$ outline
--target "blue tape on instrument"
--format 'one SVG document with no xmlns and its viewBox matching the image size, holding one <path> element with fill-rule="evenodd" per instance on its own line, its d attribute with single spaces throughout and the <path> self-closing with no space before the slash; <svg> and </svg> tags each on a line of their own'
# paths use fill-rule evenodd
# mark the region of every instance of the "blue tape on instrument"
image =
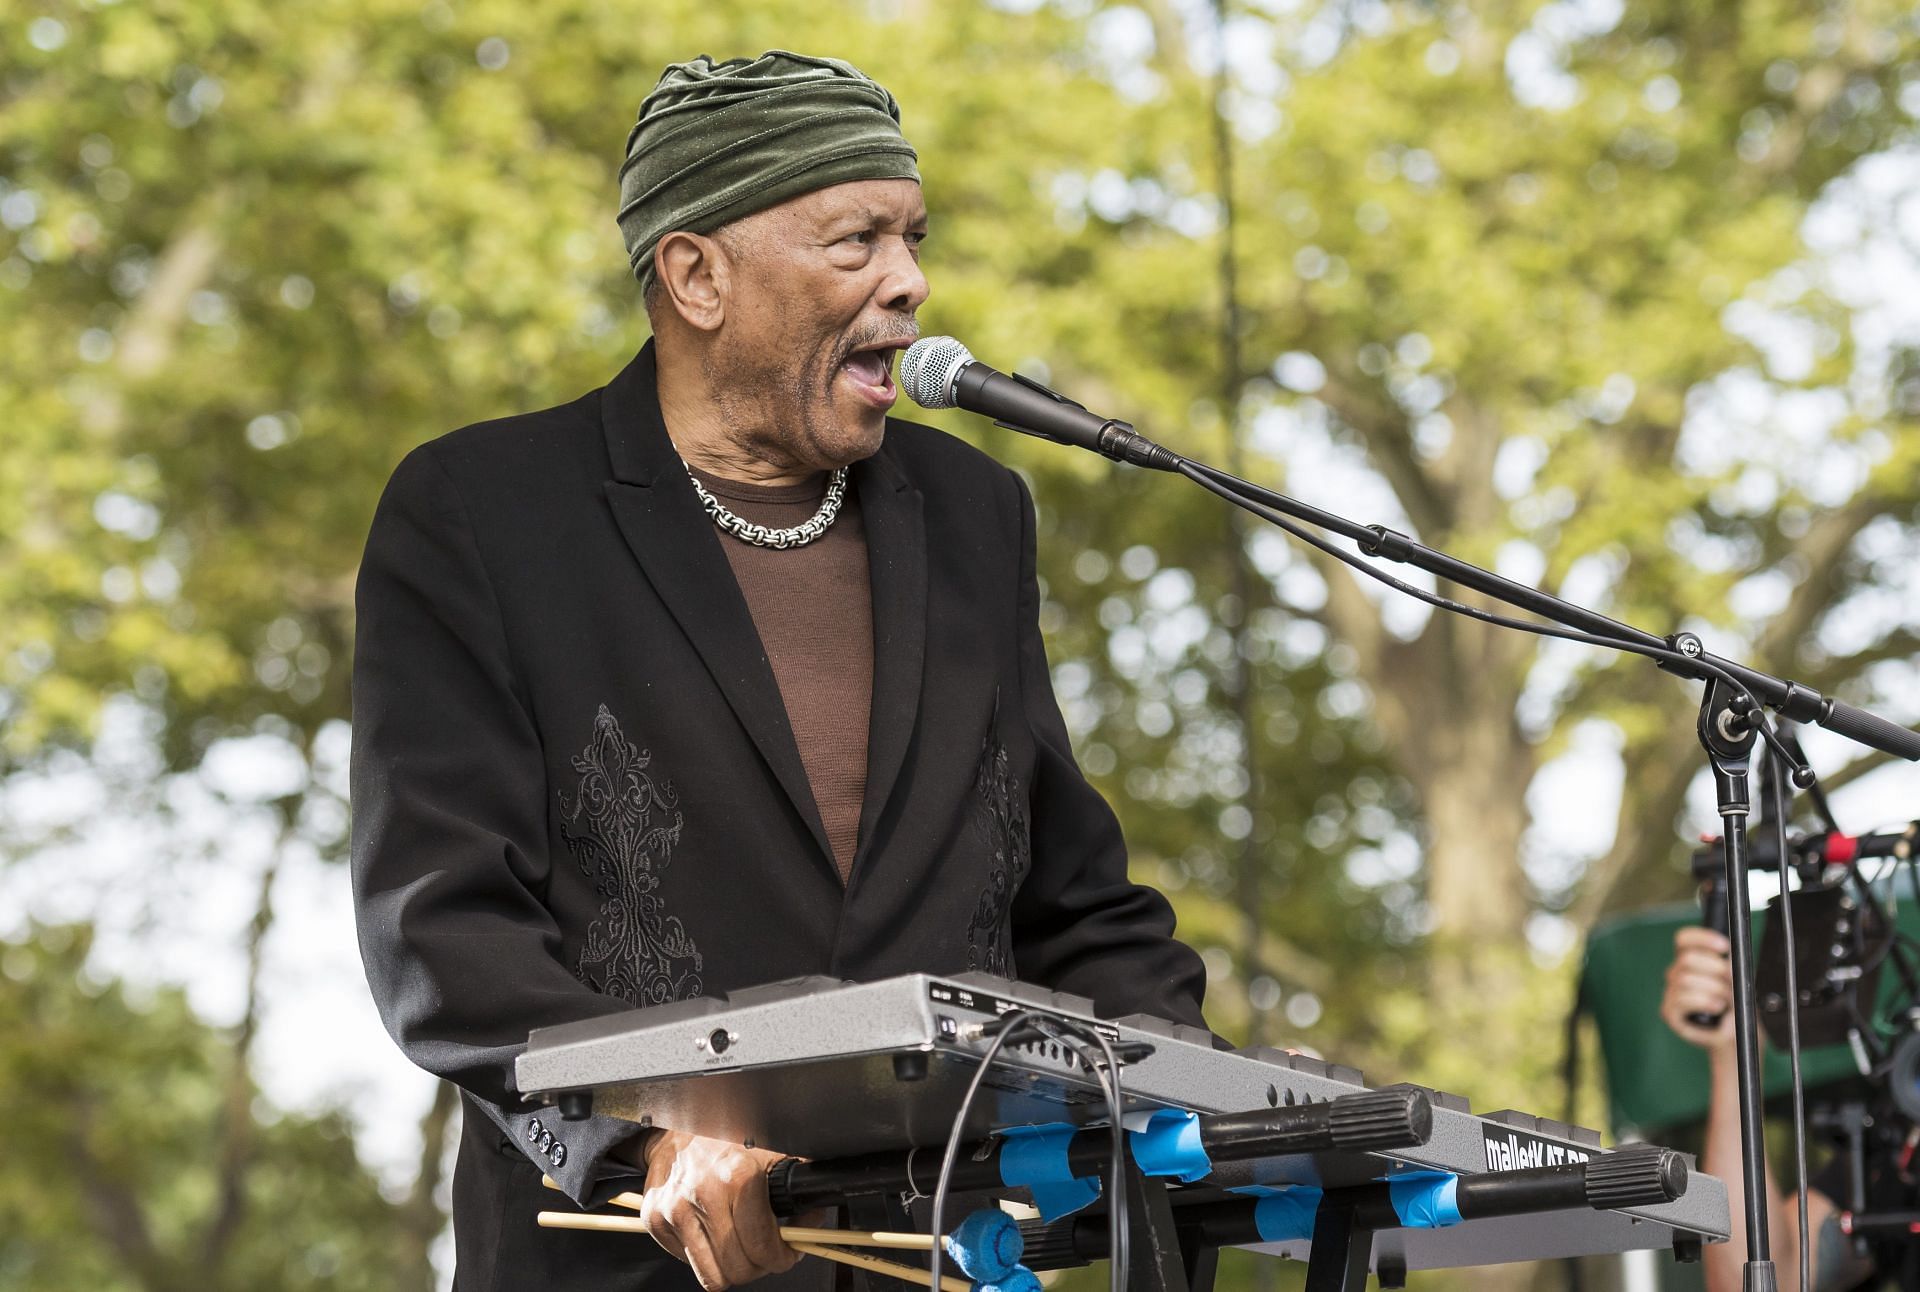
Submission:
<svg viewBox="0 0 1920 1292">
<path fill-rule="evenodd" d="M 1087 1206 L 1100 1195 L 1099 1176 L 1075 1177 L 1068 1160 L 1068 1146 L 1078 1128 L 1070 1123 L 1053 1123 L 1041 1125 L 1011 1128 L 1004 1132 L 1000 1156 L 1001 1181 L 1009 1187 L 1028 1187 L 1044 1221 L 1051 1222 Z"/>
<path fill-rule="evenodd" d="M 999 1279 L 990 1281 L 975 1280 L 969 1292 L 1041 1292 L 1041 1285 L 1035 1274 L 1023 1265 L 1016 1265 L 1009 1274 Z"/>
<path fill-rule="evenodd" d="M 1211 1163 L 1201 1142 L 1199 1117 L 1193 1113 L 1175 1109 L 1160 1109 L 1152 1113 L 1144 1128 L 1128 1132 L 1133 1158 L 1144 1174 L 1151 1176 L 1171 1176 L 1186 1184 L 1198 1181 L 1211 1173 Z"/>
<path fill-rule="evenodd" d="M 947 1235 L 944 1244 L 945 1250 L 964 1275 L 977 1283 L 993 1283 L 1010 1277 L 1018 1267 L 1024 1249 L 1022 1236 L 1013 1218 L 997 1208 L 982 1208 L 971 1213 Z"/>
<path fill-rule="evenodd" d="M 1461 1222 L 1462 1217 L 1457 1205 L 1457 1176 L 1451 1173 L 1424 1172 L 1396 1177 L 1388 1181 L 1391 1204 L 1402 1225 L 1408 1228 L 1427 1229 L 1447 1227 Z"/>
<path fill-rule="evenodd" d="M 1261 1190 L 1254 1205 L 1254 1219 L 1256 1231 L 1263 1242 L 1282 1243 L 1312 1239 L 1323 1190 L 1312 1186 L 1295 1186 L 1271 1192 Z M 1234 1192 L 1254 1192 L 1248 1189 Z"/>
</svg>

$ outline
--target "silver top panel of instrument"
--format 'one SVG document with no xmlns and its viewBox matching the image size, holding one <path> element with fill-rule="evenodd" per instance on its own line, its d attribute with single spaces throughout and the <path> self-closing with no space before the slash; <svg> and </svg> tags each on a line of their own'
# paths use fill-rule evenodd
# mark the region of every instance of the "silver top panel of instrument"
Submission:
<svg viewBox="0 0 1920 1292">
<path fill-rule="evenodd" d="M 964 1090 L 992 1039 L 978 1034 L 979 1025 L 1019 1008 L 1099 1029 L 1113 1042 L 1146 1042 L 1154 1051 L 1122 1069 L 1126 1111 L 1171 1107 L 1207 1114 L 1329 1099 L 1366 1089 L 1359 1071 L 1276 1050 L 1221 1051 L 1208 1032 L 1141 1015 L 1110 1021 L 1097 1019 L 1089 1000 L 982 974 L 916 975 L 859 984 L 824 978 L 803 979 L 536 1031 L 516 1064 L 517 1085 L 530 1100 L 551 1102 L 564 1092 L 592 1092 L 594 1112 L 816 1159 L 945 1143 Z M 1374 1256 L 1393 1255 L 1415 1269 L 1606 1253 L 1671 1245 L 1677 1233 L 1722 1242 L 1730 1231 L 1724 1184 L 1695 1171 L 1683 1198 L 1657 1207 L 1477 1221 L 1450 1229 L 1387 1231 L 1377 1236 Z M 1208 1183 L 1343 1186 L 1402 1172 L 1437 1169 L 1467 1175 L 1510 1166 L 1551 1165 L 1601 1153 L 1598 1133 L 1512 1111 L 1474 1116 L 1463 1097 L 1435 1091 L 1433 1133 L 1426 1145 L 1387 1153 L 1298 1155 L 1221 1166 Z M 1075 1056 L 1050 1042 L 1004 1045 L 967 1121 L 969 1138 L 1011 1125 L 1107 1120 L 1099 1084 Z M 1257 1249 L 1300 1257 L 1302 1245 Z"/>
</svg>

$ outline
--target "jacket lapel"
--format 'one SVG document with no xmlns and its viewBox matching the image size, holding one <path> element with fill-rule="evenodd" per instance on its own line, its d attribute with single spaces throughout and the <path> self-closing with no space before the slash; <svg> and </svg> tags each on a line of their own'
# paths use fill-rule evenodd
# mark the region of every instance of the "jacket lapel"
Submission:
<svg viewBox="0 0 1920 1292">
<path fill-rule="evenodd" d="M 831 852 L 772 669 L 711 520 L 707 516 L 668 437 L 659 411 L 652 341 L 602 392 L 601 414 L 613 475 L 603 488 L 622 535 L 649 580 L 692 645 L 817 842 L 820 864 L 832 870 Z"/>
<path fill-rule="evenodd" d="M 884 448 L 851 470 L 867 532 L 874 636 L 874 672 L 866 778 L 858 844 L 851 883 L 868 863 L 868 853 L 877 822 L 896 782 L 917 721 L 926 650 L 928 572 L 922 498 Z"/>
</svg>

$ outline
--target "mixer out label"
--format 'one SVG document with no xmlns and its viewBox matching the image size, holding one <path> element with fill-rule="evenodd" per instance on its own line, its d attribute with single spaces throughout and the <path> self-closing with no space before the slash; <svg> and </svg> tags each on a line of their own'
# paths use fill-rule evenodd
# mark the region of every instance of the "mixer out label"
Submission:
<svg viewBox="0 0 1920 1292">
<path fill-rule="evenodd" d="M 1487 1170 L 1501 1171 L 1583 1163 L 1592 1160 L 1591 1152 L 1510 1128 L 1487 1124 L 1482 1126 Z"/>
</svg>

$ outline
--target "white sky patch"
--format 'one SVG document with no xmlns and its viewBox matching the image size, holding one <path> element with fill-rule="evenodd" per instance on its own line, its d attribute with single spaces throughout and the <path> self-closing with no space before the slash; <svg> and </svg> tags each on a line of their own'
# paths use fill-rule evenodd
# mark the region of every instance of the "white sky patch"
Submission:
<svg viewBox="0 0 1920 1292">
<path fill-rule="evenodd" d="M 1528 918 L 1525 928 L 1525 937 L 1536 964 L 1544 968 L 1551 968 L 1563 962 L 1565 957 L 1577 949 L 1583 933 L 1574 922 L 1548 911 L 1535 911 Z"/>
<path fill-rule="evenodd" d="M 306 781 L 305 763 L 299 751 L 277 737 L 266 734 L 220 741 L 209 749 L 200 769 L 199 778 L 213 791 L 239 802 L 264 802 L 299 791 Z"/>
<path fill-rule="evenodd" d="M 1582 99 L 1580 81 L 1567 70 L 1567 50 L 1577 42 L 1609 31 L 1619 22 L 1625 7 L 1617 0 L 1558 0 L 1540 7 L 1531 26 L 1508 43 L 1504 68 L 1515 99 L 1523 105 L 1557 111 L 1571 108 Z"/>
<path fill-rule="evenodd" d="M 1498 550 L 1493 565 L 1494 571 L 1503 577 L 1526 586 L 1537 586 L 1546 569 L 1546 556 L 1536 545 L 1516 538 L 1503 544 Z"/>
<path fill-rule="evenodd" d="M 1286 466 L 1281 489 L 1300 500 L 1366 524 L 1378 523 L 1417 537 L 1395 493 L 1367 462 L 1364 451 L 1357 446 L 1336 441 L 1328 431 L 1323 408 L 1310 400 L 1302 405 L 1276 405 L 1260 411 L 1253 419 L 1249 446 L 1256 452 Z M 1432 611 L 1425 604 L 1355 572 L 1354 576 L 1369 599 L 1379 606 L 1383 621 L 1391 632 L 1408 639 L 1418 635 Z M 1431 591 L 1435 585 L 1431 576 L 1410 566 L 1393 565 L 1387 571 L 1408 584 Z M 1336 537 L 1333 542 L 1343 550 L 1352 550 L 1350 541 Z M 1274 478 L 1270 472 L 1256 482 L 1266 483 Z"/>
<path fill-rule="evenodd" d="M 1531 882 L 1544 893 L 1560 892 L 1573 884 L 1591 861 L 1603 855 L 1613 844 L 1623 789 L 1620 731 L 1609 722 L 1590 720 L 1579 723 L 1572 732 L 1567 750 L 1541 767 L 1525 794 L 1531 821 L 1522 843 L 1522 864 Z"/>
<path fill-rule="evenodd" d="M 1729 604 L 1736 615 L 1743 619 L 1754 621 L 1762 621 L 1785 609 L 1794 585 L 1790 578 L 1779 570 L 1765 570 L 1752 575 L 1736 584 L 1729 594 Z"/>
<path fill-rule="evenodd" d="M 1156 51 L 1156 41 L 1151 18 L 1141 9 L 1129 5 L 1101 9 L 1090 19 L 1087 29 L 1088 44 L 1108 80 L 1120 94 L 1137 102 L 1149 102 L 1161 91 L 1163 81 L 1149 64 Z"/>
<path fill-rule="evenodd" d="M 1304 394 L 1313 394 L 1325 386 L 1326 370 L 1320 359 L 1310 353 L 1299 351 L 1290 351 L 1279 356 L 1272 366 L 1273 374 L 1277 382 L 1285 388 Z"/>
<path fill-rule="evenodd" d="M 1548 466 L 1548 444 L 1538 436 L 1509 436 L 1494 454 L 1494 489 L 1505 499 L 1516 499 L 1530 493 L 1542 467 Z"/>
</svg>

